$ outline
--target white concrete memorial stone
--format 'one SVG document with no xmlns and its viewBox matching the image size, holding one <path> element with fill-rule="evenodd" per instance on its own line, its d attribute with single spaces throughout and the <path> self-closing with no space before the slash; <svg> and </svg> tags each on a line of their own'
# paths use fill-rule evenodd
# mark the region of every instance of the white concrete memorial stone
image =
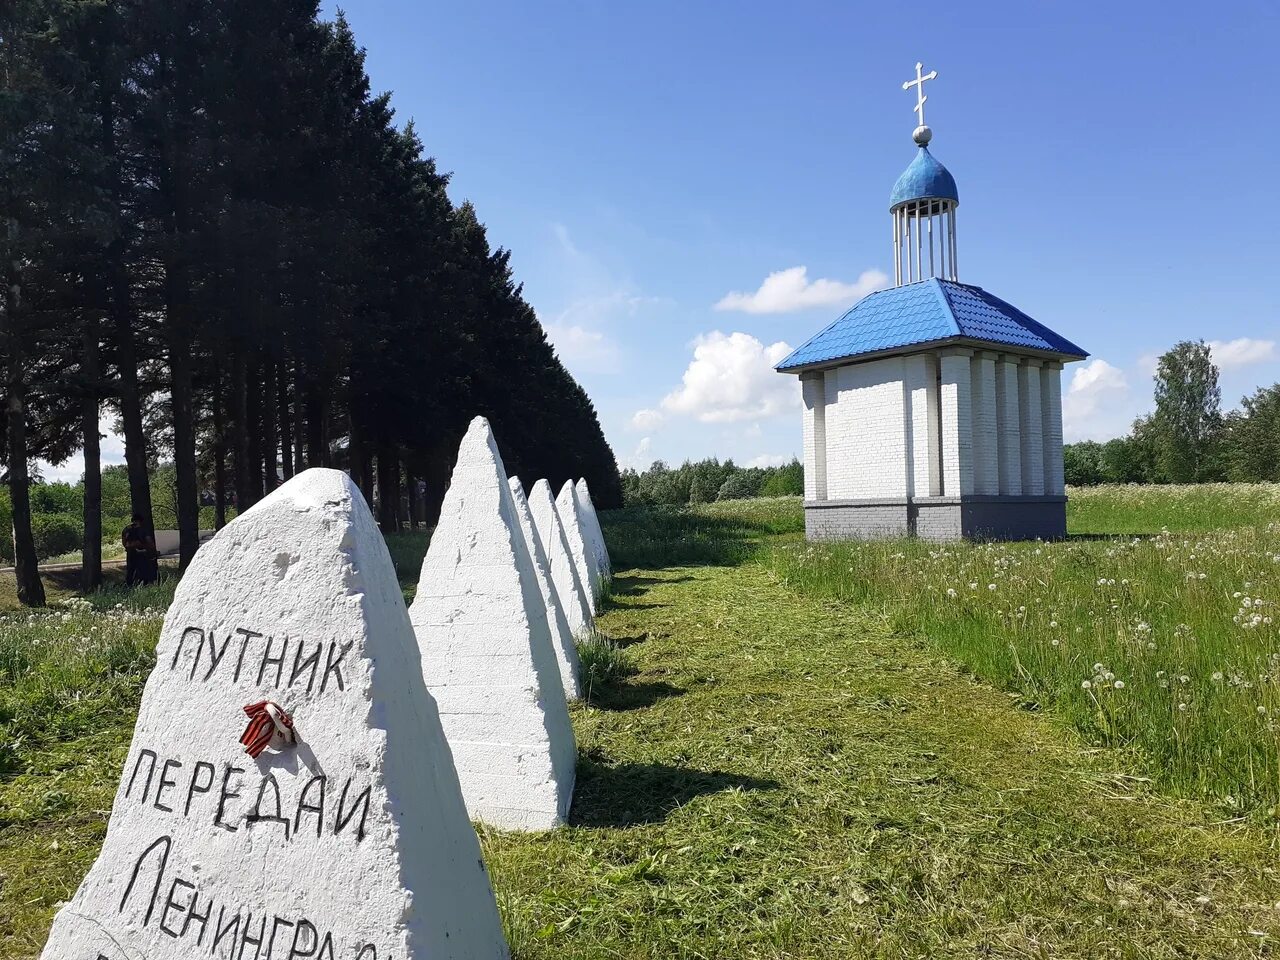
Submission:
<svg viewBox="0 0 1280 960">
<path fill-rule="evenodd" d="M 200 957 L 334 960 L 503 958 L 508 955 L 493 895 L 436 711 L 418 669 L 416 644 L 387 548 L 358 490 L 341 471 L 313 469 L 294 477 L 203 545 L 182 580 L 164 623 L 102 850 L 76 894 L 58 913 L 42 956 L 48 960 L 189 960 Z"/>
<path fill-rule="evenodd" d="M 593 552 L 584 534 L 573 480 L 566 480 L 556 500 L 556 509 L 561 521 L 575 567 L 584 586 L 589 609 L 593 617 L 598 613 L 596 603 L 599 593 L 599 584 Z"/>
<path fill-rule="evenodd" d="M 416 631 L 426 683 L 437 702 L 468 810 L 473 819 L 504 829 L 540 830 L 562 825 L 568 813 L 575 777 L 576 749 L 543 599 L 530 555 L 526 547 L 505 471 L 487 420 L 477 416 L 465 435 L 423 566 L 410 617 Z"/>
<path fill-rule="evenodd" d="M 575 566 L 571 552 L 548 481 L 540 478 L 529 491 L 528 500 L 534 523 L 550 565 L 552 581 L 574 636 L 579 636 L 593 628 L 594 620 L 587 599 L 589 591 L 585 588 Z"/>
<path fill-rule="evenodd" d="M 605 581 L 612 579 L 611 562 L 603 534 L 586 479 L 582 477 L 575 485 L 580 514 L 584 522 L 584 528 L 587 533 L 595 554 L 598 575 Z"/>
<path fill-rule="evenodd" d="M 536 531 L 525 494 L 518 477 L 514 476 L 508 479 L 525 544 L 533 562 L 539 589 L 546 607 L 546 614 L 566 699 L 571 701 L 581 699 L 580 665 L 576 644 L 550 576 L 550 566 Z"/>
</svg>

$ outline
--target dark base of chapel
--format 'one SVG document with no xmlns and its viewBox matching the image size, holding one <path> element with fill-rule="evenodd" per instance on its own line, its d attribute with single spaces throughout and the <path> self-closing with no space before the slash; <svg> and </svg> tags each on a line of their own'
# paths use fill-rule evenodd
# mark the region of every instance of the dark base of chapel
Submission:
<svg viewBox="0 0 1280 960">
<path fill-rule="evenodd" d="M 956 497 L 805 501 L 806 538 L 812 541 L 891 538 L 911 536 L 938 541 L 959 539 L 998 540 L 1063 539 L 1066 535 L 1066 496 L 1006 496 L 972 495 Z"/>
</svg>

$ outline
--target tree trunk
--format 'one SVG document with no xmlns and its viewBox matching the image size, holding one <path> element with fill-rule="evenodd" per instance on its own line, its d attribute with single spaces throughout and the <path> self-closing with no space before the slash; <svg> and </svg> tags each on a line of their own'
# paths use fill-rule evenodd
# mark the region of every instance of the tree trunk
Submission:
<svg viewBox="0 0 1280 960">
<path fill-rule="evenodd" d="M 304 414 L 303 367 L 300 361 L 295 361 L 293 369 L 293 438 L 294 448 L 293 452 L 294 474 L 301 473 L 306 467 L 305 450 L 306 430 Z"/>
<path fill-rule="evenodd" d="M 309 375 L 306 387 L 306 411 L 307 427 L 306 450 L 308 466 L 328 466 L 327 423 L 326 425 L 327 412 L 324 393 Z"/>
<path fill-rule="evenodd" d="M 233 345 L 232 374 L 232 448 L 234 467 L 234 483 L 237 513 L 243 513 L 252 503 L 250 488 L 250 463 L 248 446 L 247 375 L 244 353 L 237 345 Z"/>
<path fill-rule="evenodd" d="M 82 414 L 82 437 L 84 466 L 83 497 L 82 588 L 87 593 L 98 589 L 102 582 L 102 554 L 101 449 L 99 427 L 101 376 L 99 358 L 99 321 L 95 312 L 85 325 L 82 348 L 82 371 L 87 382 Z"/>
<path fill-rule="evenodd" d="M 360 424 L 360 417 L 355 400 L 352 396 L 348 401 L 348 419 L 349 423 L 348 440 L 348 470 L 353 481 L 360 489 L 367 503 L 371 505 L 374 503 L 373 491 L 367 484 L 366 462 L 367 456 L 366 446 Z"/>
<path fill-rule="evenodd" d="M 15 249 L 18 232 L 17 223 L 11 219 L 8 225 L 9 252 L 5 259 L 7 296 L 3 316 L 3 329 L 7 358 L 5 381 L 6 392 L 8 485 L 11 499 L 12 527 L 17 595 L 20 603 L 26 606 L 43 607 L 46 601 L 43 584 L 40 578 L 31 522 L 25 399 L 26 391 L 24 352 L 19 320 L 21 295 L 20 264 Z"/>
<path fill-rule="evenodd" d="M 278 441 L 277 428 L 278 424 L 276 375 L 277 365 L 273 359 L 268 358 L 263 365 L 262 404 L 262 420 L 264 479 L 264 494 L 273 491 L 279 484 Z"/>
<path fill-rule="evenodd" d="M 245 426 L 249 489 L 249 498 L 246 508 L 261 500 L 264 488 L 263 465 L 262 422 L 262 404 L 261 363 L 256 360 L 246 368 L 246 417 Z"/>
<path fill-rule="evenodd" d="M 172 328 L 169 348 L 176 490 L 176 507 L 179 538 L 179 568 L 184 571 L 194 556 L 199 544 L 199 508 L 195 440 L 193 392 L 189 334 Z M 167 308 L 171 316 L 176 308 L 180 316 L 183 311 L 184 289 L 180 282 L 170 283 L 166 280 Z M 179 323 L 178 328 L 186 328 L 186 323 Z"/>
<path fill-rule="evenodd" d="M 187 145 L 177 129 L 169 131 L 165 162 L 161 175 L 160 190 L 166 202 L 165 219 L 164 277 L 165 325 L 170 375 L 176 510 L 179 539 L 179 569 L 185 571 L 199 546 L 199 506 L 196 456 L 193 363 L 195 332 L 191 314 L 191 291 L 186 269 L 186 253 L 181 249 L 187 233 L 187 187 L 182 166 L 187 157 Z M 186 109 L 180 94 L 174 104 L 179 123 L 185 122 Z"/>
<path fill-rule="evenodd" d="M 412 469 L 407 462 L 404 467 L 405 478 L 408 494 L 408 514 L 409 528 L 416 531 L 419 526 L 418 513 L 418 481 Z"/>
<path fill-rule="evenodd" d="M 221 361 L 215 368 L 212 396 L 212 412 L 214 435 L 214 469 L 215 529 L 221 530 L 226 525 L 226 451 L 225 420 L 223 398 L 223 379 Z"/>
<path fill-rule="evenodd" d="M 279 431 L 279 443 L 281 454 L 281 470 L 283 478 L 288 481 L 294 474 L 294 455 L 292 435 L 292 425 L 289 392 L 289 368 L 287 362 L 282 361 L 279 366 L 277 377 L 277 408 Z"/>
<path fill-rule="evenodd" d="M 426 457 L 424 475 L 423 519 L 425 526 L 433 526 L 438 520 L 445 493 L 449 482 L 452 460 L 446 445 L 437 445 Z"/>
<path fill-rule="evenodd" d="M 380 500 L 378 513 L 380 529 L 385 533 L 392 533 L 398 531 L 398 521 L 397 517 L 398 497 L 399 460 L 394 445 L 387 443 L 379 444 L 377 460 L 377 475 L 379 499 Z"/>
</svg>

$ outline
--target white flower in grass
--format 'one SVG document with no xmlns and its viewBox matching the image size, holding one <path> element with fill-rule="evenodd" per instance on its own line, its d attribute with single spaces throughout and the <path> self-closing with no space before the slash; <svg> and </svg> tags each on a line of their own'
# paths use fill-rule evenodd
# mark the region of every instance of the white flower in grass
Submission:
<svg viewBox="0 0 1280 960">
<path fill-rule="evenodd" d="M 988 590 L 993 592 L 997 589 L 997 585 L 994 583 L 988 583 Z"/>
<path fill-rule="evenodd" d="M 1091 689 L 1092 685 L 1091 681 L 1087 680 L 1083 680 L 1081 684 L 1081 688 L 1085 690 Z"/>
<path fill-rule="evenodd" d="M 1124 681 L 1120 680 L 1116 680 L 1113 685 L 1115 690 L 1119 690 L 1124 689 L 1125 685 Z"/>
<path fill-rule="evenodd" d="M 1220 671 L 1215 671 L 1210 678 L 1214 681 L 1222 681 L 1225 675 Z"/>
<path fill-rule="evenodd" d="M 1261 716 L 1262 715 L 1266 715 L 1267 711 L 1266 707 L 1262 705 L 1256 706 L 1256 713 Z"/>
<path fill-rule="evenodd" d="M 950 598 L 954 599 L 957 595 L 956 589 L 952 588 L 948 588 L 946 591 L 946 595 Z"/>
</svg>

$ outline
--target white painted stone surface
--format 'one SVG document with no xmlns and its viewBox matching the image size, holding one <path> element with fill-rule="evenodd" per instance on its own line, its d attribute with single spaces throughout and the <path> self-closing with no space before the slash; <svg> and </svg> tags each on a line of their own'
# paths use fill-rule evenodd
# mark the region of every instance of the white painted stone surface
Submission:
<svg viewBox="0 0 1280 960">
<path fill-rule="evenodd" d="M 971 365 L 973 418 L 972 422 L 974 471 L 974 493 L 982 495 L 997 495 L 999 491 L 999 479 L 996 398 L 996 353 L 983 352 L 974 357 Z"/>
<path fill-rule="evenodd" d="M 477 416 L 465 434 L 426 557 L 410 615 L 422 655 L 422 673 L 439 706 L 441 721 L 452 752 L 468 813 L 476 820 L 502 829 L 541 830 L 563 824 L 569 810 L 575 774 L 576 751 L 556 656 L 532 560 L 526 547 L 503 464 L 487 421 Z"/>
<path fill-rule="evenodd" d="M 1022 495 L 1022 482 L 1018 371 L 1017 359 L 1002 355 L 996 365 L 996 399 L 998 458 L 998 485 L 1000 495 Z"/>
<path fill-rule="evenodd" d="M 932 354 L 918 354 L 904 357 L 905 390 L 908 414 L 905 418 L 905 427 L 908 432 L 908 495 L 914 497 L 938 496 L 940 489 L 940 468 L 937 405 L 937 360 Z"/>
<path fill-rule="evenodd" d="M 1044 494 L 1043 448 L 1041 406 L 1040 361 L 1035 359 L 1024 359 L 1018 369 L 1019 387 L 1022 495 L 1039 496 Z"/>
<path fill-rule="evenodd" d="M 826 494 L 828 499 L 848 499 L 905 497 L 907 492 L 907 439 L 903 424 L 906 413 L 903 357 L 890 358 L 843 366 L 827 371 L 824 420 L 826 451 Z"/>
<path fill-rule="evenodd" d="M 1061 402 L 1061 363 L 1051 362 L 1045 364 L 1041 377 L 1041 412 L 1043 424 L 1044 472 L 1045 493 L 1049 495 L 1061 495 L 1065 493 L 1062 409 Z"/>
<path fill-rule="evenodd" d="M 188 960 L 197 956 L 301 958 L 503 958 L 508 954 L 493 896 L 433 702 L 422 681 L 413 634 L 389 555 L 362 497 L 344 473 L 313 468 L 295 477 L 228 525 L 198 552 L 176 592 L 164 624 L 101 853 L 72 900 L 58 912 L 42 956 L 48 960 Z M 238 740 L 247 723 L 244 705 L 274 700 L 293 716 L 298 743 L 278 739 L 253 761 Z"/>
<path fill-rule="evenodd" d="M 804 471 L 804 500 L 825 500 L 827 496 L 826 470 L 827 466 L 827 450 L 825 416 L 825 374 L 819 371 L 801 375 L 802 401 L 804 408 L 803 423 Z"/>
<path fill-rule="evenodd" d="M 518 477 L 512 476 L 508 480 L 525 544 L 533 563 L 539 590 L 546 608 L 546 615 L 566 700 L 578 700 L 582 696 L 580 663 L 574 638 L 551 579 L 549 563 L 536 531 L 524 491 Z"/>
<path fill-rule="evenodd" d="M 594 619 L 586 599 L 587 593 L 578 574 L 548 481 L 540 478 L 529 491 L 528 500 L 535 527 L 548 559 L 553 585 L 560 600 L 571 630 L 575 637 L 588 633 L 594 627 Z"/>
<path fill-rule="evenodd" d="M 972 412 L 971 388 L 972 380 L 970 369 L 971 351 L 951 348 L 940 355 L 940 400 L 943 474 L 942 493 L 946 496 L 971 495 L 974 491 Z"/>
<path fill-rule="evenodd" d="M 584 522 L 584 529 L 587 534 L 594 554 L 597 572 L 602 581 L 609 581 L 612 577 L 611 562 L 599 518 L 594 505 L 586 479 L 582 477 L 575 485 L 575 492 L 581 517 Z"/>
<path fill-rule="evenodd" d="M 599 582 L 595 572 L 596 566 L 591 548 L 584 533 L 573 482 L 567 479 L 556 499 L 555 504 L 578 578 L 585 588 L 585 598 L 593 619 L 597 612 L 596 602 L 599 594 Z"/>
</svg>

